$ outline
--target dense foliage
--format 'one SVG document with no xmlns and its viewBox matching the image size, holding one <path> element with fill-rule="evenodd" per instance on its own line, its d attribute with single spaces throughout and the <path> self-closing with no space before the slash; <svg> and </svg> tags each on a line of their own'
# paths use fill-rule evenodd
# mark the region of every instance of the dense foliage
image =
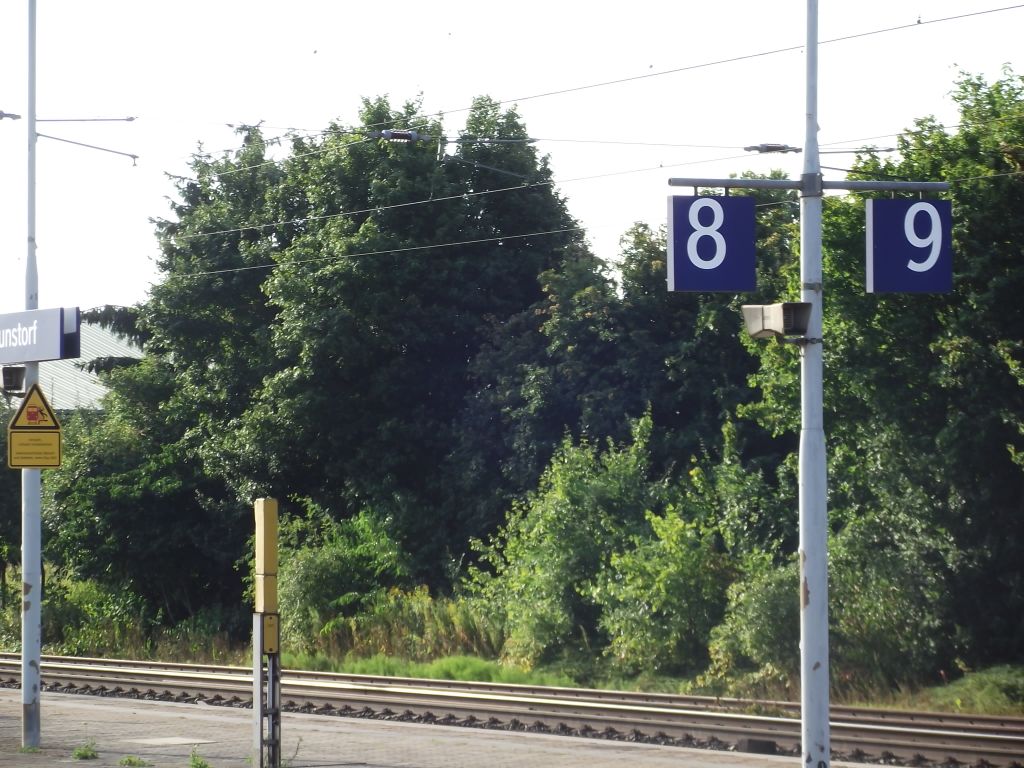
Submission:
<svg viewBox="0 0 1024 768">
<path fill-rule="evenodd" d="M 740 329 L 738 304 L 797 297 L 797 209 L 791 193 L 758 193 L 758 290 L 754 296 L 667 293 L 664 232 L 639 223 L 625 234 L 615 271 L 593 257 L 516 112 L 478 99 L 458 139 L 442 139 L 442 126 L 410 103 L 398 109 L 379 99 L 365 101 L 359 121 L 279 148 L 256 127 L 243 128 L 238 152 L 193 158 L 192 178 L 178 179 L 172 219 L 158 223 L 163 279 L 140 306 L 93 317 L 145 345 L 142 362 L 108 361 L 97 367 L 110 389 L 102 411 L 66 417 L 66 464 L 46 477 L 47 563 L 65 582 L 65 607 L 86 595 L 159 626 L 203 614 L 243 637 L 252 498 L 272 494 L 283 501 L 282 597 L 287 639 L 297 648 L 335 653 L 394 651 L 413 657 L 469 650 L 526 666 L 552 662 L 694 676 L 714 688 L 791 685 L 797 670 L 796 452 L 799 417 L 797 348 L 748 340 Z M 1019 659 L 1024 651 L 1024 542 L 1018 522 L 1024 500 L 1024 222 L 1024 81 L 1010 72 L 994 84 L 964 76 L 956 92 L 962 123 L 952 131 L 925 118 L 904 134 L 894 157 L 859 156 L 853 176 L 947 180 L 953 184 L 955 275 L 950 295 L 867 295 L 863 285 L 863 201 L 859 196 L 828 197 L 824 208 L 826 424 L 828 438 L 833 676 L 836 684 L 882 687 L 934 678 L 942 670 Z M 0 494 L 0 535 L 9 548 L 17 519 L 8 493 Z M 389 141 L 381 129 L 416 129 L 416 141 Z"/>
</svg>

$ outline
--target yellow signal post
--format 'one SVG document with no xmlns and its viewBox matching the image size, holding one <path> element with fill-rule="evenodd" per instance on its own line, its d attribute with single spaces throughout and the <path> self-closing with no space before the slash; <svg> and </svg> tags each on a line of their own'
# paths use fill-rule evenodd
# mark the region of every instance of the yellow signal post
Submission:
<svg viewBox="0 0 1024 768">
<path fill-rule="evenodd" d="M 255 501 L 255 537 L 256 551 L 255 574 L 260 575 L 277 575 L 278 565 L 278 505 L 276 500 L 271 498 L 260 498 Z"/>
<path fill-rule="evenodd" d="M 278 561 L 278 505 L 276 499 L 260 498 L 255 501 L 255 613 L 274 614 L 278 613 L 277 579 Z"/>
<path fill-rule="evenodd" d="M 273 498 L 260 498 L 255 501 L 255 563 L 254 576 L 255 608 L 253 616 L 253 704 L 254 717 L 253 764 L 259 768 L 281 768 L 280 652 L 280 620 L 277 587 L 278 555 L 278 503 Z"/>
</svg>

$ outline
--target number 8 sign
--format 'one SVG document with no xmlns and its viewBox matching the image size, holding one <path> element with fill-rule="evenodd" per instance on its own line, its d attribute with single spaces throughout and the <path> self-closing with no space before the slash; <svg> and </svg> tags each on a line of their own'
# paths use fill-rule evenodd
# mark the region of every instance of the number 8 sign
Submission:
<svg viewBox="0 0 1024 768">
<path fill-rule="evenodd" d="M 755 251 L 755 203 L 752 197 L 671 196 L 669 200 L 668 235 L 668 287 L 670 291 L 714 291 L 737 292 L 754 290 L 756 282 Z"/>
<path fill-rule="evenodd" d="M 928 201 L 869 199 L 866 203 L 866 240 L 867 244 L 866 285 L 868 293 L 903 292 L 926 293 L 944 293 L 952 290 L 951 202 L 932 200 Z"/>
</svg>

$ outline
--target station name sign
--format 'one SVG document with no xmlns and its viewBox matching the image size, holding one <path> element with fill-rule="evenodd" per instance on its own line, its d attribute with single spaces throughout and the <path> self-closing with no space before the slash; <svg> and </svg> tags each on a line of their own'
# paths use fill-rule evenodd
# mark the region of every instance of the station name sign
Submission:
<svg viewBox="0 0 1024 768">
<path fill-rule="evenodd" d="M 0 365 L 35 362 L 75 357 L 80 355 L 80 313 L 77 307 L 22 311 L 0 315 Z"/>
</svg>

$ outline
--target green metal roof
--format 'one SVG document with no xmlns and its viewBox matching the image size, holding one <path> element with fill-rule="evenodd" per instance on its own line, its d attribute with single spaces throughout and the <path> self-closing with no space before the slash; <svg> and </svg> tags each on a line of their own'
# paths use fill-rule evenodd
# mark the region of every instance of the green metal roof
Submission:
<svg viewBox="0 0 1024 768">
<path fill-rule="evenodd" d="M 96 358 L 109 357 L 143 357 L 140 349 L 99 326 L 81 323 L 81 357 L 77 359 L 47 361 L 39 364 L 39 383 L 52 407 L 59 411 L 82 409 L 99 409 L 106 390 L 96 375 L 81 369 L 81 365 Z"/>
</svg>

